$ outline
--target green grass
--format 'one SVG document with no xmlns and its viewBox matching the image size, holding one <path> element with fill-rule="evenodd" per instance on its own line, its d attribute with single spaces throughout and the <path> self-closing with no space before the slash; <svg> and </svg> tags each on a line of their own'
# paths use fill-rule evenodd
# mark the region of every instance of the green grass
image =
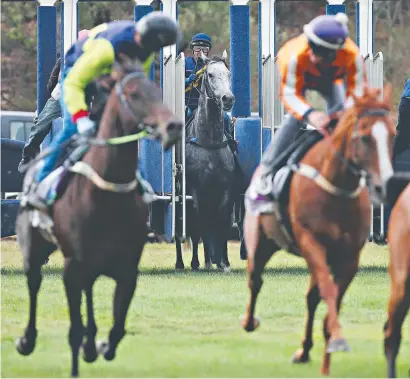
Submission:
<svg viewBox="0 0 410 379">
<path fill-rule="evenodd" d="M 187 270 L 181 273 L 174 272 L 174 247 L 170 245 L 148 245 L 145 249 L 141 265 L 142 272 L 127 320 L 127 334 L 120 344 L 114 362 L 106 362 L 100 357 L 94 364 L 80 363 L 80 376 L 85 377 L 318 377 L 323 348 L 321 327 L 326 308 L 321 304 L 317 313 L 314 334 L 315 345 L 312 351 L 312 362 L 306 365 L 291 365 L 290 359 L 295 350 L 299 347 L 303 331 L 305 308 L 305 293 L 308 276 L 304 260 L 280 252 L 272 259 L 264 276 L 265 280 L 257 307 L 257 313 L 261 318 L 261 328 L 249 335 L 240 328 L 239 318 L 244 312 L 248 296 L 244 267 L 245 263 L 239 260 L 238 244 L 232 243 L 229 248 L 233 271 L 229 274 L 210 272 L 191 273 Z M 44 279 L 39 297 L 37 347 L 30 357 L 19 356 L 14 347 L 14 341 L 24 330 L 28 315 L 28 297 L 25 278 L 22 272 L 22 259 L 15 241 L 2 242 L 2 308 L 1 365 L 3 377 L 68 377 L 70 367 L 70 356 L 67 336 L 69 323 L 66 299 L 61 278 L 61 253 L 55 253 L 44 270 Z M 344 333 L 353 352 L 333 354 L 331 370 L 332 377 L 385 377 L 386 368 L 382 346 L 382 328 L 385 320 L 389 286 L 389 278 L 386 271 L 388 260 L 387 248 L 368 245 L 363 253 L 360 271 L 345 297 L 341 317 Z M 114 281 L 100 277 L 95 286 L 95 307 L 98 330 L 97 339 L 106 339 L 111 323 L 111 307 Z M 398 361 L 398 376 L 408 378 L 410 365 L 410 314 L 404 325 L 402 345 Z M 185 265 L 189 266 L 191 254 L 185 254 Z"/>
</svg>

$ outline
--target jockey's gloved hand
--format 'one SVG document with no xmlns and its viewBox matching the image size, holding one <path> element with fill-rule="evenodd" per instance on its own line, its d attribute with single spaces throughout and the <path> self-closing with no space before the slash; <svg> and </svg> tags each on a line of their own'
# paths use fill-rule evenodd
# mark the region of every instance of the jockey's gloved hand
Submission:
<svg viewBox="0 0 410 379">
<path fill-rule="evenodd" d="M 91 120 L 88 116 L 84 116 L 86 117 L 82 117 L 77 120 L 77 129 L 79 134 L 88 136 L 93 134 L 95 131 L 95 122 Z"/>
<path fill-rule="evenodd" d="M 186 80 L 186 85 L 189 85 L 198 79 L 198 76 L 195 74 L 191 74 Z"/>
</svg>

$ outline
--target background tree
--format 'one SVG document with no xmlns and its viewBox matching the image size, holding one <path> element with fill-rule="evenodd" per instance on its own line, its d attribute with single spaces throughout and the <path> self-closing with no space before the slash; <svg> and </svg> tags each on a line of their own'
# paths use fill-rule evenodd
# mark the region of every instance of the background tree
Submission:
<svg viewBox="0 0 410 379">
<path fill-rule="evenodd" d="M 34 111 L 36 107 L 36 62 L 37 40 L 36 32 L 37 10 L 37 2 L 2 2 L 1 25 L 1 41 L 2 45 L 1 58 L 2 68 L 1 109 Z M 376 31 L 375 38 L 375 52 L 382 51 L 384 55 L 385 80 L 393 83 L 394 93 L 394 103 L 398 104 L 405 80 L 410 76 L 409 62 L 410 58 L 410 0 L 380 0 L 374 2 Z M 188 44 L 193 34 L 200 32 L 208 33 L 213 39 L 213 54 L 221 54 L 224 49 L 229 50 L 229 2 L 190 1 L 181 3 L 179 7 L 179 21 L 185 41 L 179 46 L 189 55 Z M 312 1 L 303 0 L 277 1 L 276 25 L 277 31 L 277 49 L 287 40 L 299 34 L 304 24 L 317 15 L 325 13 L 326 0 Z M 80 2 L 78 6 L 79 10 L 79 28 L 90 28 L 103 22 L 124 19 L 133 20 L 133 1 L 114 1 L 99 1 L 97 2 Z M 257 112 L 258 102 L 258 38 L 257 34 L 258 12 L 258 3 L 254 1 L 251 5 L 251 61 L 252 83 L 252 110 Z M 349 30 L 351 38 L 355 39 L 355 0 L 346 0 L 347 12 L 350 19 Z M 155 0 L 152 5 L 159 10 L 160 0 Z M 61 2 L 57 2 L 58 9 Z"/>
</svg>

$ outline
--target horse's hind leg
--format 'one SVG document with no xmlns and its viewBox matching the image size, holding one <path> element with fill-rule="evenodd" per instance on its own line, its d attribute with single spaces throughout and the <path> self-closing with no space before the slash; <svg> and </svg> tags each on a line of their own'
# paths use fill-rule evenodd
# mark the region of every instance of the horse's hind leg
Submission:
<svg viewBox="0 0 410 379">
<path fill-rule="evenodd" d="M 200 266 L 198 254 L 198 249 L 200 237 L 198 236 L 193 236 L 195 237 L 191 237 L 192 250 L 192 254 L 191 267 L 192 271 L 196 271 L 199 270 Z"/>
<path fill-rule="evenodd" d="M 78 357 L 79 351 L 84 335 L 84 328 L 81 315 L 81 308 L 82 286 L 83 281 L 81 264 L 75 258 L 66 258 L 64 270 L 64 284 L 69 307 L 69 311 L 71 324 L 69 331 L 69 342 L 72 354 L 72 362 L 71 377 L 78 377 Z"/>
<path fill-rule="evenodd" d="M 394 268 L 390 268 L 392 281 L 391 284 L 391 290 L 388 309 L 388 318 L 384 328 L 385 329 L 384 346 L 385 355 L 387 360 L 388 368 L 388 378 L 396 378 L 396 360 L 399 350 L 401 342 L 401 331 L 403 322 L 410 307 L 410 272 L 405 269 L 405 267 L 397 265 L 394 269 L 398 272 L 392 272 Z"/>
<path fill-rule="evenodd" d="M 265 266 L 275 251 L 279 251 L 279 247 L 275 244 L 273 240 L 268 240 L 259 225 L 259 218 L 248 213 L 245 215 L 245 241 L 247 245 L 248 257 L 247 265 L 248 279 L 248 285 L 250 292 L 250 297 L 245 317 L 242 322 L 242 327 L 249 332 L 255 330 L 259 325 L 259 321 L 254 316 L 257 297 L 262 286 L 262 273 Z"/>
<path fill-rule="evenodd" d="M 175 237 L 176 251 L 176 258 L 175 269 L 178 270 L 183 270 L 184 268 L 184 264 L 182 255 L 182 251 L 181 242 L 177 236 Z"/>
<path fill-rule="evenodd" d="M 310 281 L 309 286 L 306 297 L 307 309 L 307 314 L 305 328 L 305 336 L 302 342 L 302 348 L 297 351 L 294 355 L 292 359 L 292 363 L 305 363 L 310 361 L 309 353 L 313 345 L 312 333 L 313 329 L 314 317 L 317 307 L 320 302 L 320 298 L 319 289 L 312 276 L 310 276 Z"/>
<path fill-rule="evenodd" d="M 338 262 L 332 266 L 333 269 L 334 279 L 338 288 L 337 305 L 337 313 L 339 314 L 341 307 L 343 297 L 347 289 L 357 272 L 359 264 L 359 256 L 355 260 L 345 264 Z M 321 372 L 324 375 L 330 375 L 330 363 L 331 357 L 330 353 L 340 351 L 349 351 L 349 347 L 344 339 L 330 341 L 331 334 L 329 333 L 328 326 L 328 316 L 327 314 L 323 322 L 323 333 L 326 345 L 323 358 Z"/>
<path fill-rule="evenodd" d="M 226 267 L 230 268 L 230 264 L 228 254 L 228 240 L 226 239 L 225 238 L 224 245 L 222 259 L 222 261 Z"/>
<path fill-rule="evenodd" d="M 203 242 L 204 256 L 204 262 L 205 268 L 206 270 L 210 270 L 212 267 L 212 259 L 213 253 L 212 246 L 210 242 L 210 238 L 207 236 L 203 235 L 202 238 Z"/>
<path fill-rule="evenodd" d="M 135 266 L 125 267 L 120 277 L 116 278 L 117 283 L 114 298 L 114 324 L 110 332 L 108 343 L 103 343 L 99 346 L 99 350 L 103 355 L 105 359 L 109 361 L 115 359 L 116 350 L 119 343 L 126 333 L 125 328 L 125 323 L 128 310 L 135 291 L 137 278 L 137 270 Z"/>
<path fill-rule="evenodd" d="M 86 340 L 83 343 L 83 360 L 89 363 L 93 362 L 97 359 L 98 355 L 96 347 L 95 339 L 97 332 L 97 328 L 94 316 L 93 301 L 93 286 L 96 278 L 92 277 L 86 282 L 85 286 L 85 290 L 87 311 L 87 325 L 85 333 Z"/>
</svg>

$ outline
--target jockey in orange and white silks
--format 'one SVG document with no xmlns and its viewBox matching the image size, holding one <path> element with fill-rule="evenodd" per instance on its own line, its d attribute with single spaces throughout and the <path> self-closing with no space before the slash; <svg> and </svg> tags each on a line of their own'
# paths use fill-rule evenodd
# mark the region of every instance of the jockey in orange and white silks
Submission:
<svg viewBox="0 0 410 379">
<path fill-rule="evenodd" d="M 273 142 L 267 149 L 262 159 L 260 173 L 255 179 L 247 192 L 247 198 L 252 201 L 258 213 L 268 213 L 272 211 L 272 198 L 271 194 L 272 178 L 280 167 L 276 167 L 275 158 L 292 143 L 298 135 L 302 127 L 307 123 L 319 129 L 327 125 L 330 120 L 328 113 L 336 109 L 342 110 L 353 104 L 352 94 L 360 96 L 367 80 L 364 63 L 358 47 L 348 36 L 347 26 L 348 20 L 346 14 L 340 13 L 334 16 L 326 15 L 317 17 L 304 27 L 304 33 L 284 44 L 277 54 L 277 62 L 281 79 L 279 96 L 289 116 L 277 133 Z M 317 91 L 324 99 L 327 105 L 327 113 L 316 109 L 306 99 L 306 90 Z"/>
</svg>

